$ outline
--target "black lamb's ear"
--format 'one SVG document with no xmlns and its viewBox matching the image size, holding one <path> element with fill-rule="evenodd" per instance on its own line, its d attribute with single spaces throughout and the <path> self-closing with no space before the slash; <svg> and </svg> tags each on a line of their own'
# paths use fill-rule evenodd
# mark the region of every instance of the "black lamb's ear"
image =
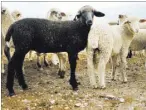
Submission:
<svg viewBox="0 0 146 110">
<path fill-rule="evenodd" d="M 105 14 L 101 12 L 94 10 L 94 15 L 97 17 L 101 17 L 105 16 Z"/>
<path fill-rule="evenodd" d="M 77 21 L 77 14 L 73 20 L 76 21 Z"/>
<path fill-rule="evenodd" d="M 75 15 L 74 21 L 75 21 L 81 16 L 80 12 L 80 10 L 76 16 Z"/>
</svg>

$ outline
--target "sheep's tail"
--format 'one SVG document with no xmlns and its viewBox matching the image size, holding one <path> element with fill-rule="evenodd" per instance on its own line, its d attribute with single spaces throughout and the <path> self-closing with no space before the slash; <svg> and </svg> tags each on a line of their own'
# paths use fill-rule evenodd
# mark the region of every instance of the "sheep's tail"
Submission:
<svg viewBox="0 0 146 110">
<path fill-rule="evenodd" d="M 9 28 L 6 34 L 5 41 L 5 42 L 9 42 L 11 38 L 13 31 L 13 23 Z"/>
<path fill-rule="evenodd" d="M 10 61 L 11 58 L 10 53 L 10 46 L 9 42 L 11 38 L 13 31 L 13 25 L 11 25 L 8 30 L 5 38 L 5 43 L 6 41 L 4 50 L 5 56 L 6 56 L 8 61 Z"/>
</svg>

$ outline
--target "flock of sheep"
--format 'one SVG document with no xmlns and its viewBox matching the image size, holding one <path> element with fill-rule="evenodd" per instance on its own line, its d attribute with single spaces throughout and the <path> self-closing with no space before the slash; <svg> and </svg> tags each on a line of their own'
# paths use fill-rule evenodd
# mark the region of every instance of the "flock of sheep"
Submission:
<svg viewBox="0 0 146 110">
<path fill-rule="evenodd" d="M 8 65 L 8 69 L 7 82 L 6 86 L 8 90 L 10 96 L 16 95 L 13 88 L 14 78 L 15 73 L 17 77 L 19 85 L 20 85 L 24 91 L 28 88 L 23 75 L 23 64 L 25 56 L 29 51 L 30 60 L 31 58 L 32 50 L 37 52 L 37 64 L 38 68 L 42 69 L 40 58 L 41 53 L 43 53 L 44 59 L 44 63 L 47 67 L 48 63 L 46 58 L 48 53 L 54 53 L 55 59 L 59 64 L 59 70 L 58 75 L 63 79 L 65 74 L 66 68 L 66 57 L 64 52 L 67 52 L 70 65 L 70 79 L 69 81 L 74 91 L 78 89 L 78 83 L 76 80 L 75 69 L 76 71 L 76 61 L 78 58 L 78 53 L 86 48 L 87 56 L 87 72 L 89 76 L 90 81 L 90 85 L 94 88 L 100 87 L 101 88 L 106 88 L 105 79 L 105 75 L 106 65 L 111 58 L 112 64 L 112 79 L 115 80 L 116 69 L 119 64 L 123 78 L 123 82 L 127 82 L 126 71 L 127 63 L 126 58 L 129 51 L 141 51 L 146 50 L 146 20 L 137 18 L 137 17 L 125 15 L 119 15 L 119 22 L 115 23 L 115 25 L 111 25 L 111 23 L 98 23 L 98 19 L 95 17 L 104 17 L 105 14 L 96 10 L 90 6 L 83 6 L 78 12 L 73 20 L 68 20 L 68 16 L 63 12 L 59 10 L 55 9 L 51 9 L 47 14 L 47 19 L 29 18 L 21 19 L 21 13 L 17 11 L 10 13 L 8 9 L 2 6 L 2 12 L 1 10 L 2 18 L 2 55 L 4 55 L 4 52 L 9 62 Z M 15 50 L 11 58 L 10 51 L 11 46 Z M 2 73 L 4 73 L 4 65 L 2 61 Z M 97 78 L 98 75 L 99 81 Z M 98 80 L 99 86 L 97 83 Z"/>
</svg>

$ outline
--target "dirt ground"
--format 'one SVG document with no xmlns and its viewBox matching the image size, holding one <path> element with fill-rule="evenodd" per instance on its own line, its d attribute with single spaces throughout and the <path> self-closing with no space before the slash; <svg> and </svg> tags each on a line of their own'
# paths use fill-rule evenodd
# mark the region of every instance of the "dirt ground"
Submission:
<svg viewBox="0 0 146 110">
<path fill-rule="evenodd" d="M 60 79 L 57 74 L 58 70 L 58 66 L 51 65 L 51 62 L 49 67 L 44 67 L 43 71 L 38 71 L 36 64 L 36 58 L 32 61 L 26 60 L 24 64 L 25 72 L 25 78 L 27 83 L 29 87 L 29 90 L 24 91 L 20 88 L 16 78 L 15 81 L 14 88 L 17 95 L 13 97 L 8 97 L 6 87 L 5 88 L 6 82 L 6 73 L 2 75 L 1 79 L 2 83 L 2 105 L 1 103 L 2 110 L 146 110 L 146 69 L 144 66 L 144 62 L 145 58 L 143 57 L 136 56 L 131 59 L 128 59 L 128 66 L 127 70 L 128 82 L 126 83 L 122 83 L 120 71 L 117 70 L 116 81 L 111 81 L 111 70 L 109 64 L 107 65 L 106 78 L 106 82 L 107 86 L 105 90 L 97 89 L 92 89 L 89 84 L 89 79 L 87 74 L 86 55 L 80 55 L 78 61 L 76 73 L 78 81 L 81 83 L 78 91 L 72 91 L 71 87 L 68 82 L 69 78 L 69 65 L 67 62 L 67 67 L 66 74 L 64 79 Z M 124 101 L 122 102 L 115 100 L 101 97 L 101 95 L 111 95 L 122 98 Z M 7 65 L 6 66 L 7 69 Z"/>
</svg>

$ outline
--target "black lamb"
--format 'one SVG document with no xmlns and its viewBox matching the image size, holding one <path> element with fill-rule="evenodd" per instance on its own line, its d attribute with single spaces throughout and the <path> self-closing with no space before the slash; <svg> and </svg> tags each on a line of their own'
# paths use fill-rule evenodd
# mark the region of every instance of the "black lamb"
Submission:
<svg viewBox="0 0 146 110">
<path fill-rule="evenodd" d="M 90 28 L 92 24 L 94 15 L 98 17 L 101 17 L 105 15 L 101 12 L 99 12 L 94 9 L 90 6 L 84 6 L 79 10 L 77 15 L 76 16 L 77 20 L 75 21 L 59 21 L 61 22 L 52 21 L 44 19 L 30 18 L 23 19 L 16 22 L 11 25 L 7 33 L 5 40 L 7 42 L 5 47 L 6 53 L 5 51 L 6 55 L 7 56 L 9 52 L 8 42 L 10 41 L 11 35 L 13 40 L 15 48 L 15 51 L 13 55 L 8 64 L 8 69 L 7 82 L 6 86 L 8 90 L 9 94 L 9 96 L 11 96 L 15 95 L 15 93 L 13 87 L 14 81 L 14 77 L 15 71 L 18 78 L 18 82 L 20 86 L 21 86 L 23 90 L 26 90 L 28 87 L 25 81 L 22 68 L 25 55 L 31 50 L 38 51 L 36 52 L 42 53 L 46 53 L 67 52 L 68 54 L 71 71 L 70 72 L 70 79 L 69 81 L 73 89 L 73 90 L 77 90 L 78 86 L 75 75 L 76 64 L 76 60 L 79 52 L 85 48 L 87 44 L 88 34 L 90 30 Z"/>
</svg>

